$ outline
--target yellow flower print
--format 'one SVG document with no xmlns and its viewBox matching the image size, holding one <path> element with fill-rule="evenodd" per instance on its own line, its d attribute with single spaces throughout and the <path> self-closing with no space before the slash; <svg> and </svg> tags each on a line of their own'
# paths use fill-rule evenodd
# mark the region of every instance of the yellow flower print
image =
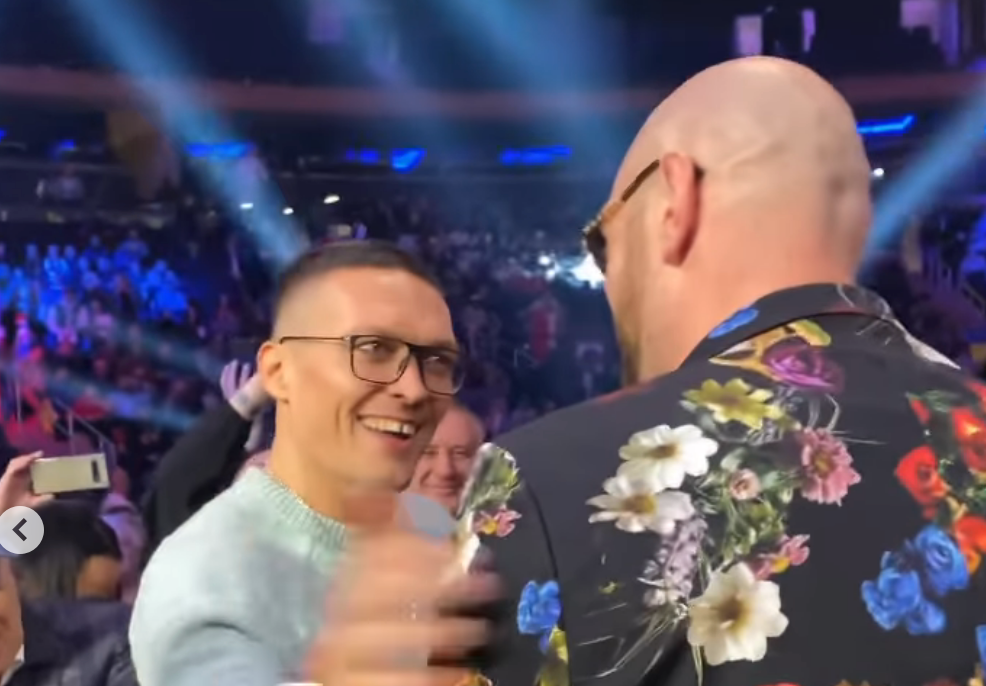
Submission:
<svg viewBox="0 0 986 686">
<path fill-rule="evenodd" d="M 544 662 L 538 675 L 537 686 L 569 686 L 570 681 L 568 665 L 569 657 L 565 632 L 556 627 L 551 632 Z"/>
<path fill-rule="evenodd" d="M 831 336 L 827 333 L 817 324 L 810 320 L 801 320 L 788 324 L 786 328 L 790 328 L 796 336 L 800 337 L 812 346 L 827 346 L 831 344 Z"/>
<path fill-rule="evenodd" d="M 765 389 L 754 389 L 743 380 L 736 378 L 723 385 L 714 380 L 706 380 L 699 389 L 686 391 L 684 397 L 690 402 L 711 412 L 713 419 L 720 424 L 734 421 L 743 424 L 753 430 L 761 430 L 765 419 L 777 420 L 784 416 L 783 408 L 767 403 L 773 396 L 773 392 Z"/>
<path fill-rule="evenodd" d="M 456 683 L 455 686 L 492 686 L 492 681 L 477 671 L 472 671 Z"/>
</svg>

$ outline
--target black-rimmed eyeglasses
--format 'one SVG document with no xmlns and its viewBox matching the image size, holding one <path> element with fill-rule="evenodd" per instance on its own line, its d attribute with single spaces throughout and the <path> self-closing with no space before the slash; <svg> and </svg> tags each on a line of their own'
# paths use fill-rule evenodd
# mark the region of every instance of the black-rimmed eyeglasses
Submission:
<svg viewBox="0 0 986 686">
<path fill-rule="evenodd" d="M 358 379 L 376 384 L 387 385 L 395 383 L 403 376 L 413 357 L 416 361 L 421 380 L 427 390 L 437 395 L 453 395 L 461 388 L 464 381 L 464 367 L 459 351 L 447 347 L 420 345 L 389 337 L 366 334 L 333 337 L 325 336 L 283 336 L 278 339 L 278 343 L 295 341 L 345 344 L 349 348 L 351 373 Z"/>
</svg>

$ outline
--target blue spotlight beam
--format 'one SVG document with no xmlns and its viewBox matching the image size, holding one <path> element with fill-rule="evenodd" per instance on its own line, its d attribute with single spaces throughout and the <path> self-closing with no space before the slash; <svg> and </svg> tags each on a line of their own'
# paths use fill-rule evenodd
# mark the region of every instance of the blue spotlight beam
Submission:
<svg viewBox="0 0 986 686">
<path fill-rule="evenodd" d="M 136 77 L 135 84 L 145 99 L 158 113 L 167 131 L 188 146 L 204 140 L 236 141 L 236 137 L 216 114 L 198 105 L 196 97 L 181 82 L 172 79 L 160 80 L 148 76 L 161 73 L 162 67 L 178 67 L 172 72 L 191 73 L 154 27 L 154 23 L 139 9 L 139 3 L 123 0 L 69 0 L 70 5 L 78 21 L 87 28 L 98 48 L 102 48 L 114 62 Z M 257 189 L 258 196 L 251 200 L 258 209 L 245 224 L 253 237 L 271 253 L 280 265 L 286 264 L 305 247 L 306 241 L 295 223 L 280 213 L 282 203 L 270 186 L 265 184 Z M 237 181 L 224 166 L 203 165 L 203 173 L 208 186 L 231 211 L 242 202 Z"/>
<path fill-rule="evenodd" d="M 983 123 L 986 119 L 986 81 L 983 81 L 962 107 L 936 133 L 927 146 L 885 190 L 877 204 L 868 247 L 869 255 L 880 252 L 893 244 L 913 216 L 927 209 L 955 176 L 972 163 L 983 142 Z"/>
</svg>

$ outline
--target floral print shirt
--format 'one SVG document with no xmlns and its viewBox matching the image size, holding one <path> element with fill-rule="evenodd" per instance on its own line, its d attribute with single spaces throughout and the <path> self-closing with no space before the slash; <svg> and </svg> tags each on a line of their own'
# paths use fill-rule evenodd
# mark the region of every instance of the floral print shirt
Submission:
<svg viewBox="0 0 986 686">
<path fill-rule="evenodd" d="M 676 372 L 647 384 L 551 415 L 485 446 L 461 522 L 465 551 L 488 546 L 512 596 L 512 613 L 499 660 L 469 679 L 475 686 L 693 684 L 740 686 L 981 685 L 986 654 L 986 405 L 986 388 L 903 330 L 880 298 L 858 287 L 820 284 L 770 294 L 716 327 Z"/>
</svg>

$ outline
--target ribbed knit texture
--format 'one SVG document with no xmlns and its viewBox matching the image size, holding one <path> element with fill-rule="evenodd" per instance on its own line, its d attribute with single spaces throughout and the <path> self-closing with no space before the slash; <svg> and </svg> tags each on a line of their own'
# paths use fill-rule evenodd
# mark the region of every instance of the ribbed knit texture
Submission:
<svg viewBox="0 0 986 686">
<path fill-rule="evenodd" d="M 302 667 L 310 647 L 327 617 L 326 597 L 345 548 L 345 526 L 312 510 L 286 487 L 260 469 L 252 469 L 163 542 L 146 568 L 135 606 L 130 633 L 132 654 L 141 686 L 267 686 L 304 681 Z M 449 536 L 454 523 L 439 505 L 418 496 L 403 496 L 403 506 L 415 528 L 433 537 Z"/>
</svg>

